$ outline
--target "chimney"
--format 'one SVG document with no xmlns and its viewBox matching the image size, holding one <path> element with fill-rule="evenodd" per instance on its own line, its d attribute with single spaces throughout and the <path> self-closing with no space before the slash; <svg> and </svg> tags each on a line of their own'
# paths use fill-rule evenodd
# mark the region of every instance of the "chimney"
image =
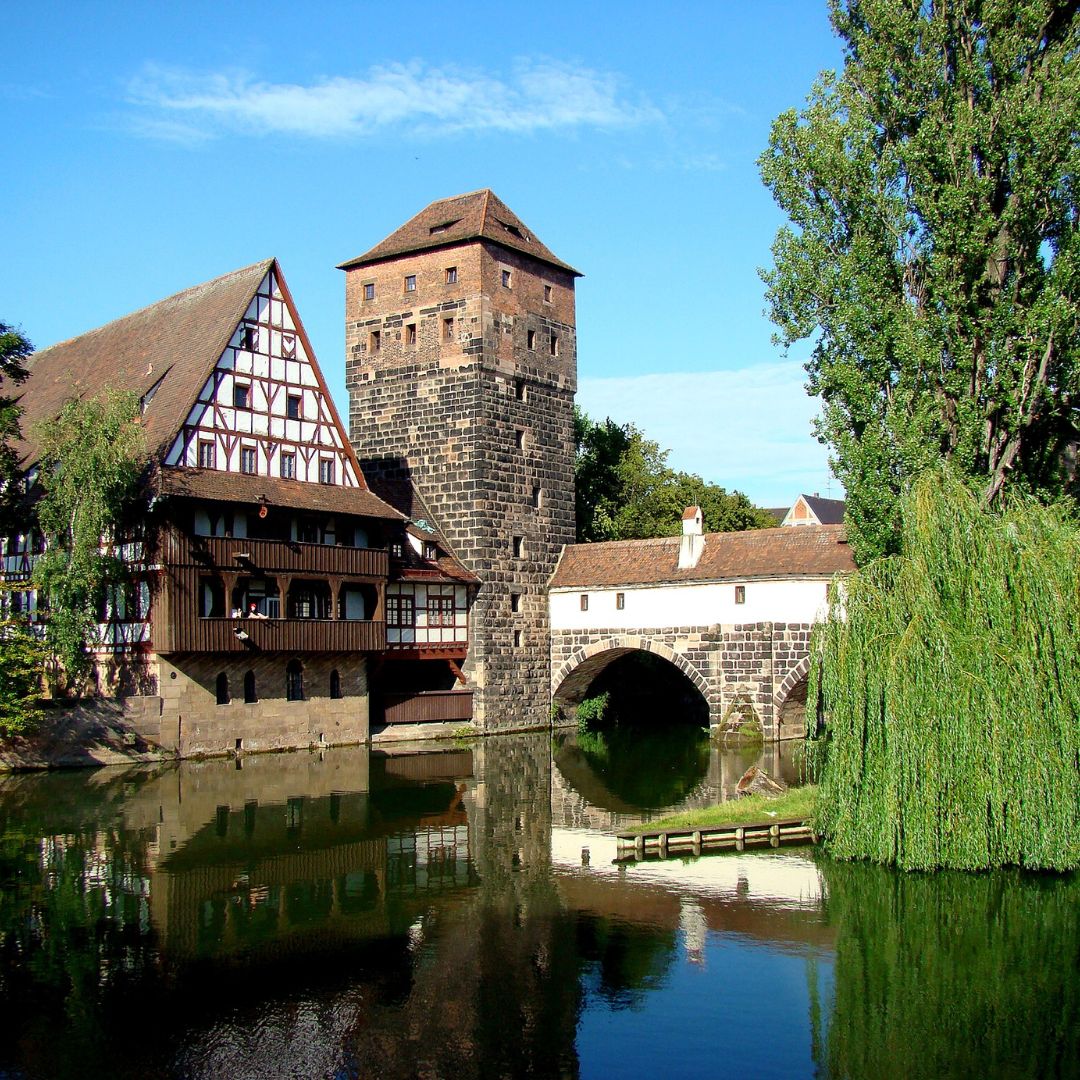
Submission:
<svg viewBox="0 0 1080 1080">
<path fill-rule="evenodd" d="M 701 509 L 696 506 L 689 506 L 684 512 L 682 518 L 682 533 L 678 563 L 678 569 L 694 568 L 698 563 L 704 547 L 704 538 L 702 532 L 703 519 Z"/>
</svg>

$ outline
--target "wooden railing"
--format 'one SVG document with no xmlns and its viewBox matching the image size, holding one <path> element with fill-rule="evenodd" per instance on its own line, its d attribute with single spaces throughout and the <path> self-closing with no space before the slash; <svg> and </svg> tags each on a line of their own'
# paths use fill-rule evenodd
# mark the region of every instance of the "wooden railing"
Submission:
<svg viewBox="0 0 1080 1080">
<path fill-rule="evenodd" d="M 285 572 L 299 574 L 331 574 L 352 577 L 387 578 L 389 570 L 389 558 L 386 550 L 259 539 L 245 539 L 221 537 L 189 537 L 172 531 L 169 536 L 164 556 L 166 562 L 178 565 L 191 565 L 243 572 L 254 569 L 263 572 Z"/>
<path fill-rule="evenodd" d="M 404 723 L 470 721 L 473 715 L 473 694 L 471 690 L 452 690 L 448 691 L 425 691 L 413 693 L 397 694 L 383 694 L 383 719 L 386 724 Z"/>
<path fill-rule="evenodd" d="M 198 618 L 187 626 L 173 628 L 168 640 L 169 652 L 363 652 L 380 651 L 385 648 L 385 622 L 351 620 Z"/>
</svg>

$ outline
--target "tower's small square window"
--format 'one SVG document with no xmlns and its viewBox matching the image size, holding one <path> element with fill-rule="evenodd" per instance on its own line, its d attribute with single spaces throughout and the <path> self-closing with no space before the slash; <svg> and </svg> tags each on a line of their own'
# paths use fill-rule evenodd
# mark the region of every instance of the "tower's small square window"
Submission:
<svg viewBox="0 0 1080 1080">
<path fill-rule="evenodd" d="M 404 279 L 404 292 L 416 292 L 416 275 L 406 275 Z"/>
<path fill-rule="evenodd" d="M 319 483 L 331 485 L 335 483 L 335 463 L 333 458 L 325 457 L 321 457 L 319 463 Z"/>
<path fill-rule="evenodd" d="M 199 440 L 198 445 L 198 463 L 199 467 L 209 469 L 214 468 L 216 463 L 215 444 L 212 440 Z"/>
<path fill-rule="evenodd" d="M 247 447 L 242 447 L 240 453 L 240 469 L 242 473 L 252 475 L 256 473 L 256 452 L 255 448 Z"/>
<path fill-rule="evenodd" d="M 513 640 L 514 648 L 520 648 L 522 644 L 522 630 L 516 629 L 513 633 Z"/>
<path fill-rule="evenodd" d="M 371 331 L 369 339 L 369 352 L 378 352 L 381 348 L 381 331 Z"/>
<path fill-rule="evenodd" d="M 512 613 L 518 613 L 521 609 L 521 594 L 517 592 L 512 592 L 510 595 Z"/>
<path fill-rule="evenodd" d="M 406 324 L 405 329 L 405 343 L 408 345 L 416 345 L 417 337 L 416 323 L 411 324 Z"/>
<path fill-rule="evenodd" d="M 375 296 L 375 286 L 374 282 L 368 282 L 363 285 L 363 299 L 366 301 L 374 300 Z"/>
<path fill-rule="evenodd" d="M 524 554 L 524 537 L 516 534 L 512 539 L 512 553 L 514 558 L 522 558 Z"/>
<path fill-rule="evenodd" d="M 546 303 L 552 303 L 552 294 L 553 290 L 551 285 L 545 284 L 543 287 L 543 298 Z"/>
<path fill-rule="evenodd" d="M 235 382 L 233 388 L 233 404 L 236 409 L 250 409 L 250 385 L 247 383 Z"/>
<path fill-rule="evenodd" d="M 457 284 L 458 276 L 457 266 L 447 267 L 445 273 L 445 282 L 448 284 Z"/>
<path fill-rule="evenodd" d="M 291 332 L 283 332 L 281 339 L 282 357 L 288 359 L 295 359 L 296 355 L 296 335 Z"/>
<path fill-rule="evenodd" d="M 525 445 L 525 431 L 522 429 L 517 429 L 515 433 L 515 444 L 518 449 L 523 449 Z"/>
<path fill-rule="evenodd" d="M 280 460 L 280 476 L 284 479 L 294 479 L 296 474 L 296 456 L 295 452 L 286 451 L 281 453 Z"/>
<path fill-rule="evenodd" d="M 290 395 L 287 396 L 287 417 L 290 419 L 301 419 L 301 413 L 302 399 L 300 395 Z"/>
<path fill-rule="evenodd" d="M 515 398 L 520 401 L 525 401 L 527 396 L 525 380 L 517 379 L 514 383 L 514 388 Z"/>
<path fill-rule="evenodd" d="M 540 508 L 542 504 L 542 487 L 539 485 L 534 485 L 532 489 L 532 506 L 535 508 Z"/>
<path fill-rule="evenodd" d="M 735 588 L 735 604 L 744 604 L 746 597 L 746 588 L 742 585 L 737 585 Z"/>
<path fill-rule="evenodd" d="M 616 606 L 617 610 L 621 610 L 625 609 L 625 593 L 621 592 L 616 592 Z"/>
<path fill-rule="evenodd" d="M 581 611 L 589 611 L 589 598 L 588 594 L 580 594 L 579 601 Z"/>
<path fill-rule="evenodd" d="M 446 342 L 452 342 L 454 339 L 454 327 L 455 321 L 453 317 L 448 317 L 443 319 L 443 340 Z"/>
<path fill-rule="evenodd" d="M 527 332 L 527 346 L 529 350 L 535 350 L 535 344 L 536 334 L 535 330 L 529 329 Z"/>
<path fill-rule="evenodd" d="M 558 356 L 559 352 L 559 339 L 557 334 L 553 332 L 550 336 L 550 342 L 549 346 L 551 356 Z"/>
<path fill-rule="evenodd" d="M 504 288 L 512 288 L 512 272 L 508 269 L 501 269 L 501 283 Z"/>
</svg>

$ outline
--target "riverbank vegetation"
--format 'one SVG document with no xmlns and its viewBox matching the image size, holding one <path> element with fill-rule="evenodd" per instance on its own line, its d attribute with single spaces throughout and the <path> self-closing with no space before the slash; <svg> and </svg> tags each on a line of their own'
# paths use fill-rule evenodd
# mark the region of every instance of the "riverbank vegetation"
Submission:
<svg viewBox="0 0 1080 1080">
<path fill-rule="evenodd" d="M 824 734 L 810 743 L 815 774 L 821 784 L 815 821 L 830 853 L 841 858 L 865 858 L 906 869 L 1022 867 L 1061 870 L 1080 865 L 1080 531 L 1064 513 L 1015 493 L 995 512 L 951 472 L 924 475 L 900 502 L 901 552 L 858 570 L 834 596 L 829 618 L 815 629 L 807 714 L 825 717 Z"/>
<path fill-rule="evenodd" d="M 667 829 L 694 829 L 765 822 L 771 819 L 784 820 L 794 819 L 809 820 L 813 817 L 817 795 L 817 785 L 809 784 L 790 789 L 782 795 L 772 798 L 759 795 L 749 795 L 705 808 L 680 812 L 630 828 L 627 832 L 651 832 Z"/>
</svg>

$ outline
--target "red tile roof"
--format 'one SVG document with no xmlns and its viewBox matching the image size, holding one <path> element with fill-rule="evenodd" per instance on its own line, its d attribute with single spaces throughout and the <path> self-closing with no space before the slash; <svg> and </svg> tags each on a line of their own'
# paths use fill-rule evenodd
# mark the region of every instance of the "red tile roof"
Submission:
<svg viewBox="0 0 1080 1080">
<path fill-rule="evenodd" d="M 525 254 L 579 276 L 579 272 L 555 256 L 491 190 L 484 189 L 433 202 L 385 239 L 364 254 L 340 264 L 338 268 L 343 270 L 366 265 L 409 253 L 458 245 L 472 240 L 483 239 Z"/>
<path fill-rule="evenodd" d="M 737 532 L 706 534 L 701 558 L 696 567 L 681 569 L 677 567 L 680 537 L 568 545 L 564 550 L 549 587 L 566 588 L 787 577 L 827 577 L 855 569 L 843 526 L 825 526 L 785 527 Z"/>
</svg>

